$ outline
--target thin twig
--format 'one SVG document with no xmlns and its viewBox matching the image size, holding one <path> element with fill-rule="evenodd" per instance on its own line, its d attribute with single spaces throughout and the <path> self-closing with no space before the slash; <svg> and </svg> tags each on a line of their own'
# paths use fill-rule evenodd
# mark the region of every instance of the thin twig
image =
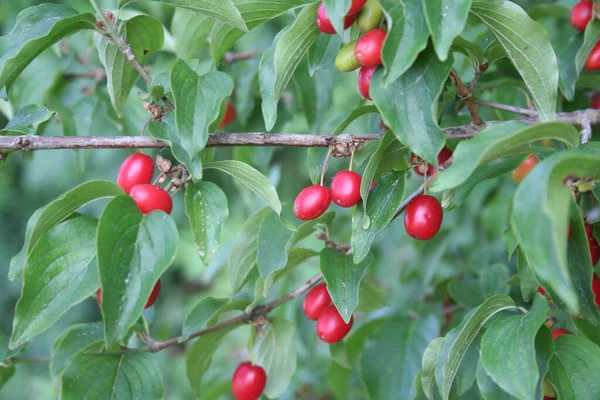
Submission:
<svg viewBox="0 0 600 400">
<path fill-rule="evenodd" d="M 263 50 L 252 50 L 254 51 L 238 52 L 227 52 L 223 57 L 223 61 L 227 64 L 232 64 L 236 62 L 252 58 L 263 54 Z"/>
<path fill-rule="evenodd" d="M 450 73 L 450 78 L 454 83 L 457 89 L 457 96 L 464 100 L 466 104 L 472 119 L 474 127 L 480 130 L 485 127 L 485 123 L 482 119 L 476 106 L 472 98 L 471 97 L 472 93 L 465 85 L 454 69 L 452 69 Z"/>
<path fill-rule="evenodd" d="M 492 108 L 524 115 L 532 117 L 538 116 L 537 111 L 508 105 L 496 103 L 481 99 L 474 99 L 474 102 L 477 104 Z"/>
<path fill-rule="evenodd" d="M 592 130 L 590 122 L 586 115 L 584 114 L 581 119 L 581 125 L 582 129 L 580 133 L 581 137 L 581 144 L 584 144 L 588 142 L 591 138 L 592 134 Z"/>
</svg>

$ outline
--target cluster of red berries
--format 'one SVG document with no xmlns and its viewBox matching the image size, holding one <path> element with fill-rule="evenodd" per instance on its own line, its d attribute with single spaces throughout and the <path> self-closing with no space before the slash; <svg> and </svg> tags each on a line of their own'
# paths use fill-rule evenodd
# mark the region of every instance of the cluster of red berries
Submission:
<svg viewBox="0 0 600 400">
<path fill-rule="evenodd" d="M 331 344 L 341 341 L 350 331 L 353 325 L 353 317 L 346 323 L 333 303 L 325 283 L 316 286 L 308 292 L 304 300 L 303 307 L 304 313 L 309 320 L 317 321 L 316 328 L 317 336 L 324 342 Z"/>
<path fill-rule="evenodd" d="M 572 9 L 570 18 L 573 27 L 580 31 L 585 31 L 588 24 L 591 21 L 593 12 L 593 4 L 592 0 L 581 0 Z M 584 66 L 585 70 L 600 70 L 600 42 L 598 42 L 591 51 Z"/>
<path fill-rule="evenodd" d="M 383 15 L 381 7 L 377 0 L 352 0 L 351 6 L 345 17 L 344 28 L 348 28 L 356 21 L 361 31 L 366 32 L 360 38 L 345 45 L 339 52 L 335 62 L 336 68 L 342 72 L 348 72 L 361 68 L 358 75 L 358 90 L 364 98 L 371 100 L 370 93 L 371 80 L 374 73 L 382 63 L 381 51 L 387 35 L 386 31 L 379 28 Z M 334 34 L 335 31 L 327 14 L 323 2 L 317 11 L 316 24 L 319 30 L 326 34 Z"/>
</svg>

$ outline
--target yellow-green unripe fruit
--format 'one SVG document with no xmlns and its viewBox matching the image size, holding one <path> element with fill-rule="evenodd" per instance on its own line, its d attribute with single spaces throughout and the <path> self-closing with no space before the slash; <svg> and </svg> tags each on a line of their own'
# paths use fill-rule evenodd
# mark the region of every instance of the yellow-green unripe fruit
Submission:
<svg viewBox="0 0 600 400">
<path fill-rule="evenodd" d="M 544 396 L 547 396 L 552 398 L 556 398 L 557 394 L 555 390 L 553 385 L 548 381 L 545 378 L 542 383 L 542 389 Z"/>
<path fill-rule="evenodd" d="M 361 31 L 366 32 L 378 28 L 380 25 L 381 20 L 383 16 L 383 11 L 380 4 L 378 0 L 368 0 L 367 2 L 359 14 L 357 21 L 357 23 Z"/>
<path fill-rule="evenodd" d="M 345 45 L 339 52 L 336 58 L 335 62 L 335 66 L 339 71 L 344 72 L 349 72 L 354 70 L 360 67 L 360 65 L 356 59 L 354 51 L 357 41 L 355 40 Z"/>
</svg>

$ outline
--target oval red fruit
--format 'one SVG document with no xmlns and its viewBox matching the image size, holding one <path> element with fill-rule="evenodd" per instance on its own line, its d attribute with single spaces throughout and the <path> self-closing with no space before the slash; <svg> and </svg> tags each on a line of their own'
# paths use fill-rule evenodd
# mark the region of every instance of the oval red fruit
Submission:
<svg viewBox="0 0 600 400">
<path fill-rule="evenodd" d="M 358 203 L 361 197 L 360 193 L 360 189 L 362 177 L 354 171 L 342 170 L 337 173 L 333 179 L 330 191 L 333 202 L 342 207 L 352 207 Z"/>
<path fill-rule="evenodd" d="M 304 300 L 303 307 L 304 313 L 308 319 L 313 320 L 317 320 L 321 314 L 324 309 L 331 304 L 331 298 L 325 283 L 323 283 L 316 286 L 308 292 Z"/>
<path fill-rule="evenodd" d="M 362 36 L 358 41 L 355 48 L 355 56 L 357 60 L 362 66 L 371 67 L 375 67 L 381 65 L 382 62 L 381 57 L 381 53 L 384 42 L 387 35 L 387 31 L 380 29 L 373 29 Z"/>
<path fill-rule="evenodd" d="M 537 164 L 539 161 L 535 155 L 529 155 L 523 163 L 522 163 L 511 173 L 513 181 L 516 183 L 520 183 L 529 173 Z"/>
<path fill-rule="evenodd" d="M 569 331 L 561 328 L 553 329 L 551 333 L 554 340 L 555 340 L 559 337 L 566 334 L 572 334 Z"/>
<path fill-rule="evenodd" d="M 266 385 L 267 376 L 263 368 L 257 365 L 253 365 L 249 362 L 244 362 L 237 367 L 232 378 L 232 393 L 236 400 L 259 400 Z"/>
<path fill-rule="evenodd" d="M 546 291 L 542 288 L 544 287 L 538 286 L 537 292 L 543 295 L 544 296 L 546 296 Z"/>
<path fill-rule="evenodd" d="M 335 343 L 340 341 L 348 334 L 352 327 L 353 323 L 353 316 L 348 323 L 345 323 L 343 319 L 335 306 L 336 305 L 330 305 L 324 309 L 318 319 L 316 327 L 316 331 L 319 338 L 323 341 L 330 344 Z"/>
<path fill-rule="evenodd" d="M 418 175 L 423 176 L 426 171 L 428 176 L 432 176 L 436 172 L 436 168 L 431 164 L 427 164 L 428 167 L 425 172 L 425 162 L 413 153 L 411 153 L 411 164 L 417 164 L 412 168 Z M 438 165 L 443 165 L 453 156 L 453 152 L 445 146 L 438 154 L 437 159 Z"/>
<path fill-rule="evenodd" d="M 140 210 L 144 214 L 146 214 L 156 210 L 161 210 L 168 214 L 170 214 L 172 210 L 172 198 L 163 188 L 148 184 L 140 184 L 142 185 L 137 185 L 132 188 L 130 193 L 131 197 L 135 200 Z"/>
<path fill-rule="evenodd" d="M 144 307 L 146 309 L 151 307 L 156 301 L 160 293 L 160 291 L 161 285 L 160 278 L 155 285 Z M 96 295 L 97 302 L 99 306 L 102 306 L 102 287 L 100 287 L 97 292 Z"/>
<path fill-rule="evenodd" d="M 346 15 L 348 16 L 352 16 L 358 14 L 366 4 L 367 0 L 352 0 L 352 1 L 350 9 Z"/>
<path fill-rule="evenodd" d="M 585 223 L 584 225 L 586 233 L 588 240 L 590 250 L 590 254 L 592 261 L 592 266 L 596 266 L 600 260 L 600 246 L 598 242 L 593 233 L 594 229 L 593 225 Z"/>
<path fill-rule="evenodd" d="M 406 231 L 411 237 L 420 240 L 428 240 L 434 237 L 440 229 L 443 218 L 443 212 L 440 204 L 436 197 L 426 195 L 422 195 L 414 198 L 407 206 L 404 219 Z"/>
<path fill-rule="evenodd" d="M 316 24 L 319 30 L 323 33 L 328 34 L 332 34 L 336 33 L 334 28 L 326 12 L 325 7 L 322 2 L 317 11 Z M 349 15 L 345 17 L 344 24 L 345 29 L 349 28 L 357 19 L 357 15 Z"/>
<path fill-rule="evenodd" d="M 370 96 L 370 88 L 373 74 L 377 70 L 377 66 L 372 67 L 362 67 L 359 72 L 358 77 L 358 88 L 360 93 L 365 99 L 372 100 Z"/>
<path fill-rule="evenodd" d="M 445 146 L 444 147 L 438 154 L 437 159 L 437 161 L 439 166 L 443 165 L 453 156 L 453 152 Z"/>
<path fill-rule="evenodd" d="M 232 103 L 227 102 L 226 107 L 226 111 L 222 121 L 221 122 L 218 126 L 218 130 L 219 129 L 223 128 L 229 124 L 234 121 L 237 115 L 236 110 Z"/>
<path fill-rule="evenodd" d="M 140 184 L 146 184 L 151 182 L 154 174 L 154 161 L 150 156 L 139 153 L 134 153 L 124 160 L 118 172 L 117 183 L 125 192 L 129 194 L 133 186 Z"/>
<path fill-rule="evenodd" d="M 572 26 L 576 29 L 580 31 L 585 31 L 587 24 L 591 21 L 592 17 L 592 13 L 593 5 L 591 1 L 584 1 L 586 0 L 576 3 L 571 12 L 570 18 Z"/>
<path fill-rule="evenodd" d="M 584 66 L 585 69 L 590 71 L 599 70 L 600 68 L 600 42 L 598 42 L 594 47 L 590 53 L 588 57 Z"/>
<path fill-rule="evenodd" d="M 596 109 L 600 109 L 600 94 L 597 94 L 593 96 L 591 103 L 591 108 Z"/>
<path fill-rule="evenodd" d="M 302 190 L 295 199 L 293 207 L 293 211 L 296 217 L 301 220 L 312 220 L 317 218 L 323 214 L 328 208 L 331 203 L 331 194 L 329 189 L 320 185 L 313 185 Z"/>
</svg>

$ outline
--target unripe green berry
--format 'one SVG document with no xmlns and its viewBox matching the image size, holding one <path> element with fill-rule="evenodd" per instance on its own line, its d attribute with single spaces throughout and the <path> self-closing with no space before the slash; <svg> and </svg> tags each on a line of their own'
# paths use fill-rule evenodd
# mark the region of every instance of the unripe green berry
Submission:
<svg viewBox="0 0 600 400">
<path fill-rule="evenodd" d="M 354 50 L 357 42 L 356 40 L 345 45 L 339 52 L 336 58 L 335 62 L 335 66 L 339 71 L 344 72 L 349 72 L 354 70 L 360 67 L 360 65 L 356 59 L 354 54 Z"/>
<path fill-rule="evenodd" d="M 361 31 L 366 32 L 379 27 L 381 20 L 383 16 L 383 11 L 380 4 L 378 0 L 368 0 L 364 7 L 359 14 L 357 21 L 357 23 Z"/>
<path fill-rule="evenodd" d="M 544 396 L 547 396 L 552 398 L 556 398 L 557 394 L 553 385 L 546 379 L 544 379 L 542 383 L 542 389 Z"/>
</svg>

